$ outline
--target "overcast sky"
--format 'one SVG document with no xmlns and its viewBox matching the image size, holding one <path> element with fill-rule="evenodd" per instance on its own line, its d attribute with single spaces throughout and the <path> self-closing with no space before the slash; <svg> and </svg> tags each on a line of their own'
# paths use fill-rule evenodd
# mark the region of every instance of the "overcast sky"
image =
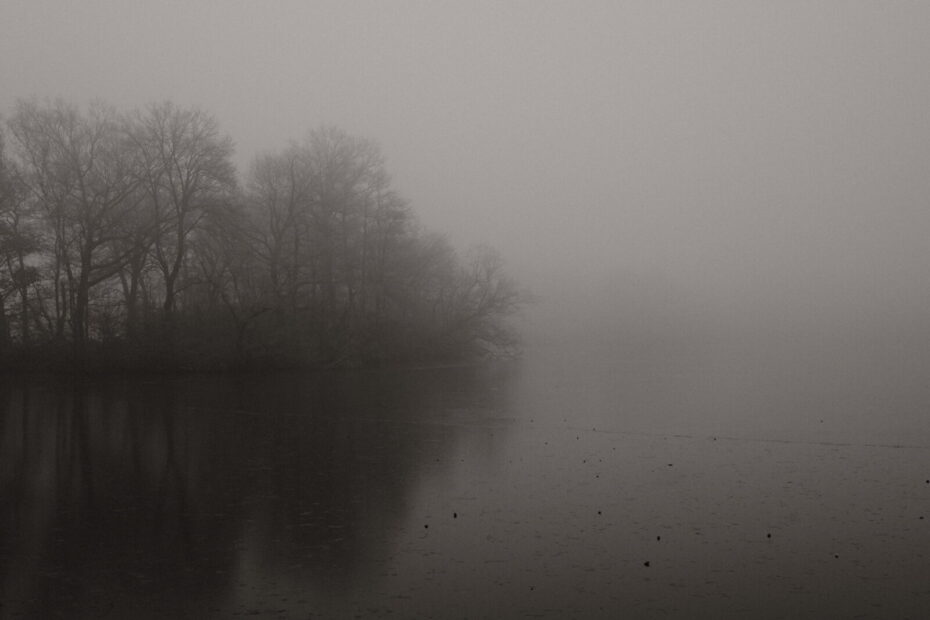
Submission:
<svg viewBox="0 0 930 620">
<path fill-rule="evenodd" d="M 930 295 L 930 2 L 783 1 L 496 2 L 74 1 L 0 0 L 0 110 L 8 114 L 16 97 L 61 97 L 82 105 L 96 97 L 125 109 L 165 99 L 210 110 L 237 143 L 237 162 L 243 170 L 261 150 L 276 149 L 321 123 L 333 124 L 381 143 L 396 185 L 429 228 L 447 232 L 458 246 L 484 241 L 500 248 L 515 274 L 545 296 L 572 280 L 577 294 L 609 284 L 620 297 L 631 291 L 683 300 L 708 308 L 859 304 L 872 309 L 918 308 Z"/>
</svg>

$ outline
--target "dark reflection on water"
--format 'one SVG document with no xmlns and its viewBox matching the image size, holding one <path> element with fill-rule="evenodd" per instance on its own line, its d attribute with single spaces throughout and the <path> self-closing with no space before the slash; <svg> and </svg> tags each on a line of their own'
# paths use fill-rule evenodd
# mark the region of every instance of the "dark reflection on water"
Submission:
<svg viewBox="0 0 930 620">
<path fill-rule="evenodd" d="M 275 618 L 520 618 L 717 618 L 930 617 L 930 331 L 726 339 L 637 349 L 603 340 L 587 346 L 531 349 L 522 363 L 439 369 L 79 383 L 37 379 L 0 382 L 0 617 L 63 618 L 186 618 L 252 616 Z"/>
<path fill-rule="evenodd" d="M 3 381 L 0 399 L 0 614 L 52 617 L 217 615 L 266 612 L 267 602 L 243 596 L 250 589 L 259 590 L 282 574 L 309 587 L 303 599 L 274 602 L 282 610 L 319 603 L 314 597 L 335 597 L 373 579 L 374 559 L 389 557 L 396 532 L 406 517 L 408 502 L 426 472 L 445 467 L 448 455 L 468 425 L 505 409 L 506 385 L 515 367 L 492 366 L 356 373 L 207 378 L 180 380 L 69 382 L 55 380 Z"/>
</svg>

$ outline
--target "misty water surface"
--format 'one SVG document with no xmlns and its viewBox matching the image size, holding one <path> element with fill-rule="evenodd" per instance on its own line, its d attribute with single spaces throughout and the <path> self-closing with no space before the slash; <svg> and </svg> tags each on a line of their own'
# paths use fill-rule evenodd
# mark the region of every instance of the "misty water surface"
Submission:
<svg viewBox="0 0 930 620">
<path fill-rule="evenodd" d="M 175 379 L 71 381 L 44 378 L 3 380 L 0 399 L 0 616 L 7 617 L 422 617 L 924 617 L 930 610 L 930 431 L 925 344 L 917 334 L 837 337 L 820 334 L 752 334 L 674 342 L 616 341 L 530 348 L 524 360 L 466 367 Z"/>
</svg>

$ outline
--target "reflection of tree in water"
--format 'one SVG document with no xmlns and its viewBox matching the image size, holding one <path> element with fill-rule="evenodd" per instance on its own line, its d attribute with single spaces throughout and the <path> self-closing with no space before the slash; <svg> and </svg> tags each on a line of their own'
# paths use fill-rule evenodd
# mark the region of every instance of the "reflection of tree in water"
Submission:
<svg viewBox="0 0 930 620">
<path fill-rule="evenodd" d="M 136 598 L 152 600 L 161 592 L 176 589 L 174 596 L 183 596 L 193 574 L 207 589 L 221 586 L 213 565 L 188 561 L 184 536 L 187 519 L 185 480 L 190 474 L 178 460 L 178 433 L 171 430 L 173 412 L 139 396 L 128 400 L 112 388 L 46 380 L 11 389 L 2 397 L 4 428 L 0 468 L 3 472 L 2 503 L 6 507 L 0 529 L 0 568 L 2 572 L 3 602 L 14 611 L 27 611 L 33 617 L 71 617 L 77 614 L 98 615 Z M 9 482 L 25 489 L 17 494 L 7 492 Z M 172 399 L 170 390 L 161 392 Z"/>
<path fill-rule="evenodd" d="M 248 580 L 286 578 L 316 590 L 341 591 L 375 578 L 380 569 L 375 559 L 388 557 L 421 471 L 442 465 L 463 429 L 439 423 L 445 410 L 464 408 L 499 409 L 504 393 L 494 389 L 506 379 L 479 368 L 425 370 L 205 379 L 196 381 L 168 381 L 91 384 L 37 383 L 0 392 L 0 573 L 3 602 L 39 618 L 76 610 L 92 615 L 112 609 L 139 609 L 155 615 L 218 611 L 231 589 L 248 587 Z"/>
<path fill-rule="evenodd" d="M 444 410 L 465 407 L 496 408 L 493 378 L 479 368 L 460 368 L 399 373 L 391 372 L 355 376 L 343 374 L 317 375 L 313 381 L 270 378 L 245 385 L 228 394 L 227 409 L 238 404 L 242 421 L 225 432 L 246 434 L 223 443 L 245 442 L 238 454 L 248 455 L 248 462 L 227 465 L 238 469 L 251 490 L 242 509 L 245 542 L 250 544 L 252 560 L 266 574 L 285 570 L 292 578 L 303 577 L 328 589 L 343 589 L 379 570 L 372 560 L 387 556 L 393 534 L 405 518 L 408 499 L 422 471 L 440 464 L 449 455 L 461 429 L 437 424 Z"/>
</svg>

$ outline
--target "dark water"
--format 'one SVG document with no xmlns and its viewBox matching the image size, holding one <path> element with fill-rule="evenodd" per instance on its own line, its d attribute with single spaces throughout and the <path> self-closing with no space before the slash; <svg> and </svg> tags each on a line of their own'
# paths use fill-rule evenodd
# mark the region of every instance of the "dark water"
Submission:
<svg viewBox="0 0 930 620">
<path fill-rule="evenodd" d="M 72 382 L 49 379 L 5 379 L 0 394 L 0 617 L 56 618 L 351 617 L 435 618 L 586 617 L 930 617 L 930 390 L 923 346 L 903 337 L 900 342 L 734 343 L 667 349 L 620 348 L 607 343 L 570 350 L 536 349 L 520 362 L 473 367 L 264 376 Z"/>
</svg>

